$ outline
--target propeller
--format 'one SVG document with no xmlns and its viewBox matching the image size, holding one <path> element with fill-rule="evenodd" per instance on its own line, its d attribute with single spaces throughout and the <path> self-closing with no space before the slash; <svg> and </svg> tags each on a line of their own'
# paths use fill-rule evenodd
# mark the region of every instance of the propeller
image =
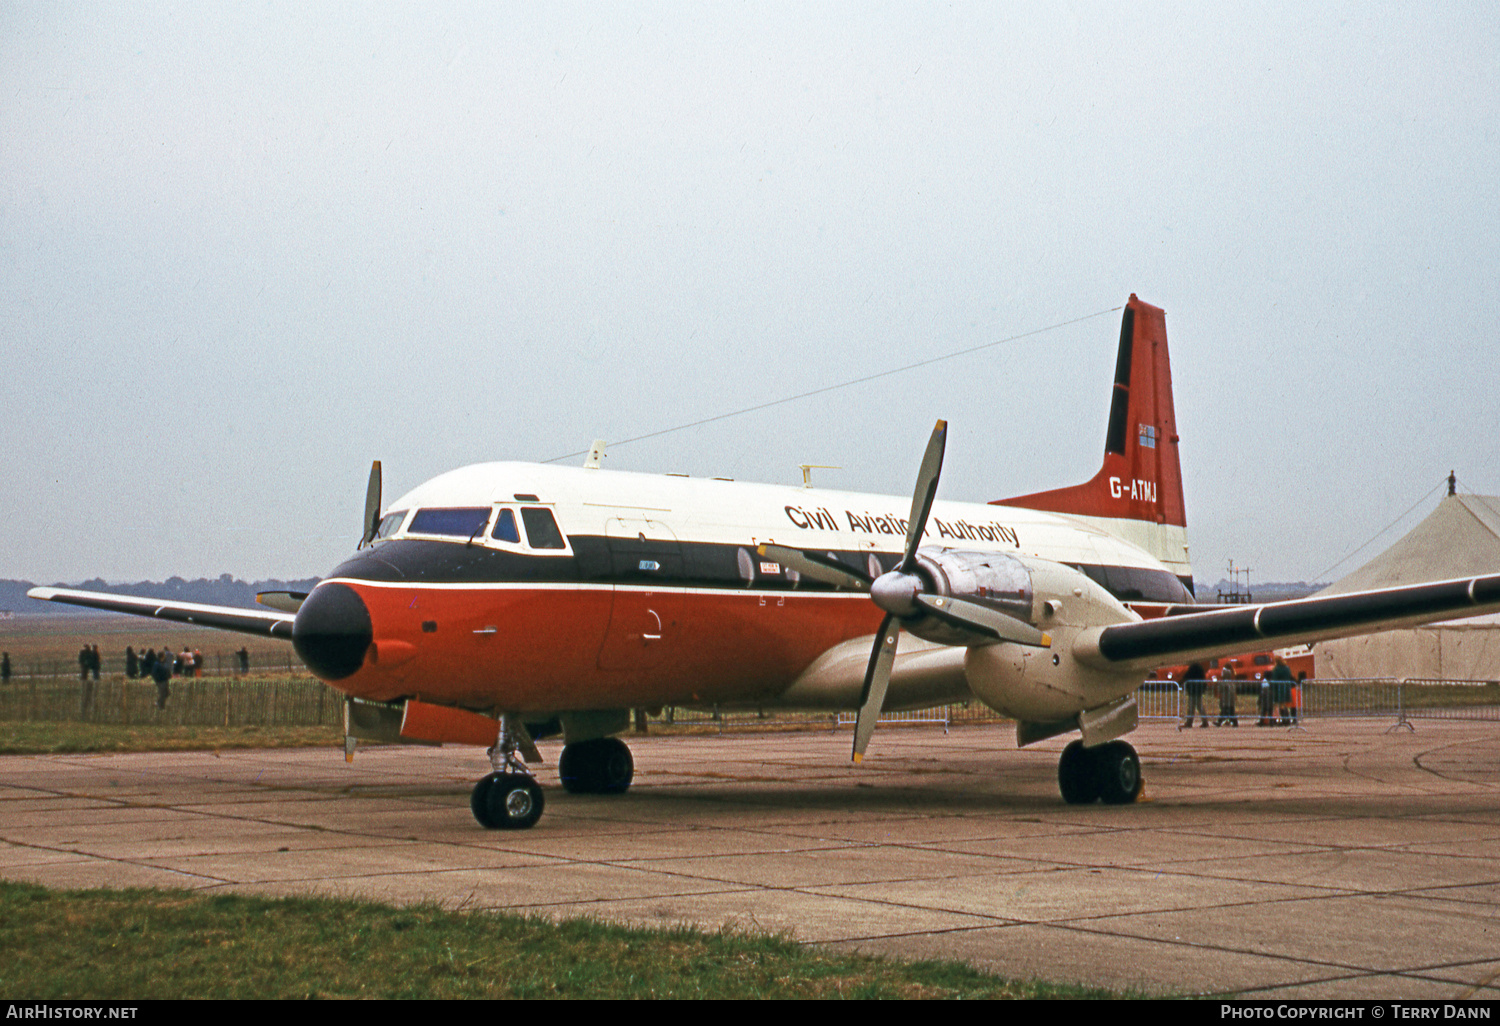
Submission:
<svg viewBox="0 0 1500 1026">
<path fill-rule="evenodd" d="M 899 621 L 919 619 L 928 614 L 955 627 L 999 641 L 1044 647 L 1051 644 L 1049 636 L 1028 624 L 976 602 L 927 593 L 928 583 L 917 571 L 917 553 L 935 497 L 945 450 L 947 422 L 939 419 L 936 424 L 918 472 L 902 560 L 895 569 L 874 579 L 832 558 L 772 544 L 758 546 L 758 552 L 807 577 L 831 585 L 865 591 L 886 614 L 876 635 L 865 677 L 855 729 L 852 759 L 860 764 L 884 703 L 899 639 Z"/>
<path fill-rule="evenodd" d="M 381 463 L 377 460 L 372 463 L 367 489 L 361 541 L 357 547 L 362 548 L 373 542 L 380 521 L 382 482 Z"/>
</svg>

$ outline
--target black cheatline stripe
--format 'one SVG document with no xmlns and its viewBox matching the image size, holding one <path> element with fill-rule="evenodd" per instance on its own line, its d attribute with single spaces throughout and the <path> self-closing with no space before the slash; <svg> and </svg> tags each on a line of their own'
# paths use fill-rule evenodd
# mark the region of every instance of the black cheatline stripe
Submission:
<svg viewBox="0 0 1500 1026">
<path fill-rule="evenodd" d="M 745 589 L 747 584 L 740 571 L 739 552 L 743 547 L 751 556 L 755 590 L 822 592 L 837 590 L 833 586 L 805 579 L 795 584 L 780 574 L 762 576 L 753 546 L 727 543 L 622 540 L 578 535 L 569 536 L 573 557 L 534 555 L 456 543 L 403 538 L 385 541 L 360 551 L 330 572 L 327 577 L 386 583 L 432 584 L 539 583 L 577 583 L 688 587 L 729 591 Z M 1165 570 L 1095 565 L 1073 565 L 1122 601 L 1178 603 L 1189 597 L 1178 578 Z M 867 551 L 809 550 L 825 563 L 831 551 L 839 564 L 855 575 L 866 575 Z M 897 553 L 874 553 L 884 571 L 894 568 L 902 557 Z M 657 563 L 657 569 L 641 570 L 640 562 Z"/>
</svg>

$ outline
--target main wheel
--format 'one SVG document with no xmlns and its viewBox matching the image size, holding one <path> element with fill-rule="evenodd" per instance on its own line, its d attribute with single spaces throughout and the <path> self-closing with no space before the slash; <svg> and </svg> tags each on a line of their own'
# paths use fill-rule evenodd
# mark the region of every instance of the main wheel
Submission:
<svg viewBox="0 0 1500 1026">
<path fill-rule="evenodd" d="M 492 773 L 477 783 L 471 795 L 471 808 L 477 821 L 488 829 L 525 829 L 534 825 L 541 817 L 544 807 L 544 795 L 536 781 L 528 775 L 519 773 Z"/>
<path fill-rule="evenodd" d="M 1081 741 L 1075 740 L 1066 746 L 1059 761 L 1058 772 L 1059 788 L 1064 801 L 1070 804 L 1087 804 L 1100 798 L 1100 782 L 1095 766 L 1095 752 L 1084 747 Z"/>
<path fill-rule="evenodd" d="M 1098 747 L 1094 754 L 1096 775 L 1101 799 L 1107 804 L 1132 804 L 1139 796 L 1142 786 L 1141 768 L 1137 754 L 1131 745 L 1123 741 L 1117 740 Z"/>
<path fill-rule="evenodd" d="M 472 791 L 470 800 L 471 810 L 477 822 L 486 829 L 493 829 L 498 825 L 491 820 L 488 807 L 488 795 L 497 778 L 503 775 L 498 773 L 493 773 L 477 781 Z"/>
<path fill-rule="evenodd" d="M 616 738 L 598 738 L 569 745 L 564 748 L 559 763 L 559 772 L 563 786 L 569 793 L 590 794 L 622 794 L 628 789 L 633 779 L 633 760 L 628 745 Z"/>
</svg>

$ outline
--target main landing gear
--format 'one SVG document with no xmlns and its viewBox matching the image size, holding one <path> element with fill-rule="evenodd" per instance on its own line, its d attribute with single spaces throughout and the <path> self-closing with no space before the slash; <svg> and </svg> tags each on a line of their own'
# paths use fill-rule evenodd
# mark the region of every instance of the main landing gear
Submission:
<svg viewBox="0 0 1500 1026">
<path fill-rule="evenodd" d="M 1063 798 L 1068 804 L 1087 804 L 1099 799 L 1108 804 L 1126 804 L 1135 802 L 1141 791 L 1142 783 L 1139 759 L 1133 747 L 1125 741 L 1116 740 L 1091 748 L 1086 748 L 1076 739 L 1065 747 L 1058 766 L 1059 787 Z"/>
<path fill-rule="evenodd" d="M 567 745 L 560 756 L 559 769 L 562 785 L 570 794 L 622 794 L 627 790 L 633 780 L 633 760 L 628 746 L 617 738 L 603 737 Z"/>
<path fill-rule="evenodd" d="M 541 816 L 545 805 L 543 792 L 523 760 L 535 762 L 540 759 L 529 736 L 518 720 L 506 715 L 502 720 L 499 741 L 488 751 L 494 771 L 476 784 L 471 794 L 471 809 L 476 820 L 487 829 L 525 829 L 534 825 Z M 559 763 L 559 772 L 564 789 L 573 794 L 624 794 L 633 780 L 633 760 L 628 746 L 617 738 L 603 737 L 573 743 L 564 747 Z"/>
</svg>

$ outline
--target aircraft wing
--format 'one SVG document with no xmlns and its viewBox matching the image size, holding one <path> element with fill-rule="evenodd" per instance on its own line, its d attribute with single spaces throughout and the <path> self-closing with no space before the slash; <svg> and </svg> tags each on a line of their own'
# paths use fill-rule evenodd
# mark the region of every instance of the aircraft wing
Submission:
<svg viewBox="0 0 1500 1026">
<path fill-rule="evenodd" d="M 295 617 L 290 613 L 254 610 L 49 587 L 37 587 L 27 591 L 28 597 L 39 600 L 59 602 L 116 612 L 175 621 L 263 636 L 290 638 Z"/>
<path fill-rule="evenodd" d="M 1263 648 L 1327 640 L 1500 610 L 1500 574 L 1333 595 L 1183 613 L 1151 620 L 1099 627 L 1083 632 L 1075 643 L 1075 654 L 1085 662 L 1108 667 L 1141 669 Z"/>
</svg>

